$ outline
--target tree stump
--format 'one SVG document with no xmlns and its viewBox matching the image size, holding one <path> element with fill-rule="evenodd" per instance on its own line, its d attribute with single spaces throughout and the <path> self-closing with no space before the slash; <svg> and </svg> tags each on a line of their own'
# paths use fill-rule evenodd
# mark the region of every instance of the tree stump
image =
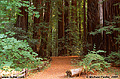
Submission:
<svg viewBox="0 0 120 79">
<path fill-rule="evenodd" d="M 68 77 L 71 77 L 79 75 L 79 78 L 83 70 L 83 67 L 80 68 L 67 70 L 66 73 Z"/>
</svg>

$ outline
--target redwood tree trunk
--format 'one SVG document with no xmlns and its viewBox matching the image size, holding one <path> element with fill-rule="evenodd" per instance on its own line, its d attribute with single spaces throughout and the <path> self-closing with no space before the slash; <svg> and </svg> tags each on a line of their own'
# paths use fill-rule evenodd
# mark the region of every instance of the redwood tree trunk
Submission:
<svg viewBox="0 0 120 79">
<path fill-rule="evenodd" d="M 45 8 L 44 21 L 46 23 L 44 28 L 42 28 L 44 29 L 42 30 L 46 32 L 42 32 L 42 37 L 41 44 L 42 42 L 41 46 L 42 44 L 41 49 L 42 47 L 41 51 L 40 49 L 41 53 L 43 53 L 43 56 L 46 56 L 47 55 L 46 50 L 47 52 L 47 44 L 48 38 L 48 34 L 49 28 L 48 30 L 50 18 L 50 3 L 51 1 L 50 0 L 46 0 L 45 4 Z"/>
<path fill-rule="evenodd" d="M 84 0 L 83 6 L 84 12 L 84 20 L 83 24 L 84 32 L 84 44 L 85 46 L 83 48 L 84 53 L 86 54 L 87 53 L 86 42 L 87 42 L 86 39 L 87 34 L 86 31 L 86 0 Z"/>
<path fill-rule="evenodd" d="M 68 42 L 69 38 L 68 40 L 69 32 L 67 31 L 66 30 L 68 30 L 69 25 L 68 27 L 69 23 L 69 8 L 68 10 L 69 6 L 69 0 L 65 0 L 65 6 L 66 10 L 65 8 L 64 19 L 65 24 L 64 22 L 65 25 L 64 28 L 65 26 L 65 31 L 66 31 L 65 34 L 65 45 L 68 45 L 69 44 L 69 40 Z M 64 49 L 66 54 L 69 54 L 69 51 L 68 53 L 67 48 Z"/>
<path fill-rule="evenodd" d="M 63 0 L 58 2 L 59 5 L 58 10 L 61 14 L 58 14 L 59 19 L 58 24 L 58 39 L 61 39 L 61 41 L 59 41 L 58 48 L 58 55 L 63 55 L 64 53 L 64 41 L 63 43 L 65 34 L 64 29 L 65 29 L 64 26 L 64 11 L 63 4 Z"/>
<path fill-rule="evenodd" d="M 78 6 L 79 10 L 79 17 L 78 15 L 79 19 L 79 24 L 78 22 L 79 26 L 79 41 L 81 41 L 81 32 L 82 34 L 81 29 L 81 4 L 82 0 L 80 1 L 79 2 L 79 6 L 78 4 L 79 8 Z M 80 45 L 80 44 L 79 43 L 79 45 Z"/>
<path fill-rule="evenodd" d="M 34 17 L 34 25 L 33 29 L 34 29 L 33 33 L 33 37 L 34 39 L 38 39 L 38 41 L 36 45 L 34 45 L 33 50 L 38 53 L 38 57 L 39 56 L 42 54 L 38 51 L 40 51 L 40 41 L 41 37 L 40 39 L 41 33 L 41 29 L 39 24 L 41 23 L 42 11 L 43 10 L 39 8 L 42 6 L 42 0 L 34 0 L 33 2 L 35 7 L 36 7 L 35 11 L 38 11 L 40 16 L 39 18 Z"/>
<path fill-rule="evenodd" d="M 99 11 L 99 7 L 98 0 L 88 0 L 88 11 L 87 16 L 88 18 L 87 23 L 88 29 L 87 27 L 88 32 L 87 39 L 89 44 L 90 42 L 91 46 L 89 46 L 89 50 L 92 50 L 95 44 L 96 46 L 96 50 L 102 49 L 101 48 L 103 43 L 102 42 L 102 37 L 101 33 L 99 33 L 93 36 L 94 35 L 90 35 L 90 32 L 95 31 L 95 29 L 99 29 L 101 27 L 97 28 L 99 26 L 100 22 Z"/>
<path fill-rule="evenodd" d="M 104 1 L 104 11 L 103 9 L 104 13 L 104 27 L 109 27 L 110 29 L 112 25 L 113 27 L 113 25 L 117 27 L 115 28 L 119 28 L 120 23 L 117 22 L 119 20 L 114 18 L 116 17 L 114 16 L 120 16 L 120 12 L 119 5 L 114 6 L 116 5 L 115 4 L 120 2 L 119 0 L 107 0 L 109 1 Z M 106 55 L 108 55 L 112 52 L 110 51 L 118 51 L 119 49 L 119 44 L 117 43 L 116 45 L 116 39 L 113 39 L 118 36 L 118 31 L 113 31 L 113 33 L 111 34 L 106 34 L 104 31 L 104 36 L 105 36 L 104 40 L 105 38 L 107 39 L 103 41 L 105 42 L 104 46 L 106 47 L 104 47 L 107 52 Z M 111 22 L 108 24 L 107 22 L 106 22 L 105 21 Z M 111 23 L 112 22 L 116 22 L 117 23 Z"/>
<path fill-rule="evenodd" d="M 72 0 L 72 8 L 73 6 L 72 11 L 72 18 L 73 26 L 77 27 L 77 0 Z"/>
<path fill-rule="evenodd" d="M 23 6 L 19 8 L 21 10 L 20 14 L 22 14 L 17 16 L 16 27 L 20 27 L 27 32 L 28 28 L 28 12 L 27 12 L 24 10 L 28 8 L 27 7 L 23 7 Z M 29 1 L 27 0 L 21 0 L 24 1 Z M 21 16 L 22 15 L 24 16 Z"/>
<path fill-rule="evenodd" d="M 87 31 L 88 33 L 87 38 L 87 42 L 90 44 L 89 49 L 90 50 L 94 49 L 93 48 L 93 36 L 89 33 L 93 31 L 92 28 L 92 12 L 91 7 L 93 7 L 89 4 L 92 3 L 92 0 L 87 0 L 88 5 L 86 6 L 88 7 L 87 10 L 87 19 L 88 17 L 87 22 Z"/>
</svg>

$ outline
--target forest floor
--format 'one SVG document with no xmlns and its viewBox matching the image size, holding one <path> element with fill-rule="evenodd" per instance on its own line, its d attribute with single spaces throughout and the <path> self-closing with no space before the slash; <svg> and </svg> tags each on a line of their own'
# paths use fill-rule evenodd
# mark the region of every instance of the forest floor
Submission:
<svg viewBox="0 0 120 79">
<path fill-rule="evenodd" d="M 52 57 L 52 59 L 50 67 L 48 67 L 48 68 L 43 70 L 40 72 L 33 73 L 31 74 L 27 77 L 24 79 L 90 79 L 85 77 L 87 76 L 85 75 L 81 75 L 80 77 L 76 77 L 68 78 L 65 74 L 65 73 L 67 70 L 76 68 L 77 66 L 76 67 L 71 65 L 71 59 L 77 58 L 77 56 L 67 56 L 63 57 Z M 120 77 L 120 76 L 119 74 L 119 78 L 113 78 L 115 79 L 119 79 Z M 100 74 L 100 75 L 104 75 L 104 77 L 106 72 L 104 74 Z M 111 74 L 112 75 L 114 75 L 113 71 Z M 112 79 L 110 78 L 104 78 L 107 79 Z M 92 79 L 96 79 L 96 78 L 92 78 Z M 118 72 L 120 69 L 118 70 L 117 68 Z M 110 75 L 108 74 L 106 74 L 106 75 Z M 97 78 L 97 79 L 101 79 L 99 78 Z"/>
</svg>

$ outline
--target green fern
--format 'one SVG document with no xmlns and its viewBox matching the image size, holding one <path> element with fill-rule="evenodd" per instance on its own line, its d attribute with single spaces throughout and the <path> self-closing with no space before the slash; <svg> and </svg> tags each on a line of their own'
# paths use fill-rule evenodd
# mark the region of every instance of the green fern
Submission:
<svg viewBox="0 0 120 79">
<path fill-rule="evenodd" d="M 84 61 L 80 61 L 79 65 L 84 67 L 85 71 L 90 72 L 88 71 L 95 72 L 92 70 L 103 71 L 104 69 L 105 68 L 111 67 L 110 66 L 110 64 L 106 62 L 104 57 L 98 54 L 98 53 L 102 52 L 106 52 L 102 50 L 95 51 L 96 50 L 94 47 L 94 51 L 91 51 L 87 54 L 83 60 Z"/>
<path fill-rule="evenodd" d="M 120 63 L 120 53 L 114 52 L 112 52 L 112 53 L 108 55 L 108 58 L 107 56 L 105 60 L 108 60 L 106 61 L 116 64 L 114 65 L 119 65 Z"/>
</svg>

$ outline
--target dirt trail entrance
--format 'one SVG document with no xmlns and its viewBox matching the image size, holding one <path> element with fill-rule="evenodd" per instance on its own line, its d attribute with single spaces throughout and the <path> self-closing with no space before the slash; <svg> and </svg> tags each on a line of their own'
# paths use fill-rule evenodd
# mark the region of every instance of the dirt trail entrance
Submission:
<svg viewBox="0 0 120 79">
<path fill-rule="evenodd" d="M 67 70 L 75 68 L 73 65 L 72 67 L 70 61 L 72 60 L 70 59 L 77 58 L 76 56 L 67 56 L 65 57 L 52 57 L 52 59 L 51 66 L 47 69 L 44 70 L 40 72 L 38 72 L 25 78 L 26 79 L 86 79 L 85 76 L 77 77 L 70 78 L 66 77 L 65 73 Z"/>
</svg>

